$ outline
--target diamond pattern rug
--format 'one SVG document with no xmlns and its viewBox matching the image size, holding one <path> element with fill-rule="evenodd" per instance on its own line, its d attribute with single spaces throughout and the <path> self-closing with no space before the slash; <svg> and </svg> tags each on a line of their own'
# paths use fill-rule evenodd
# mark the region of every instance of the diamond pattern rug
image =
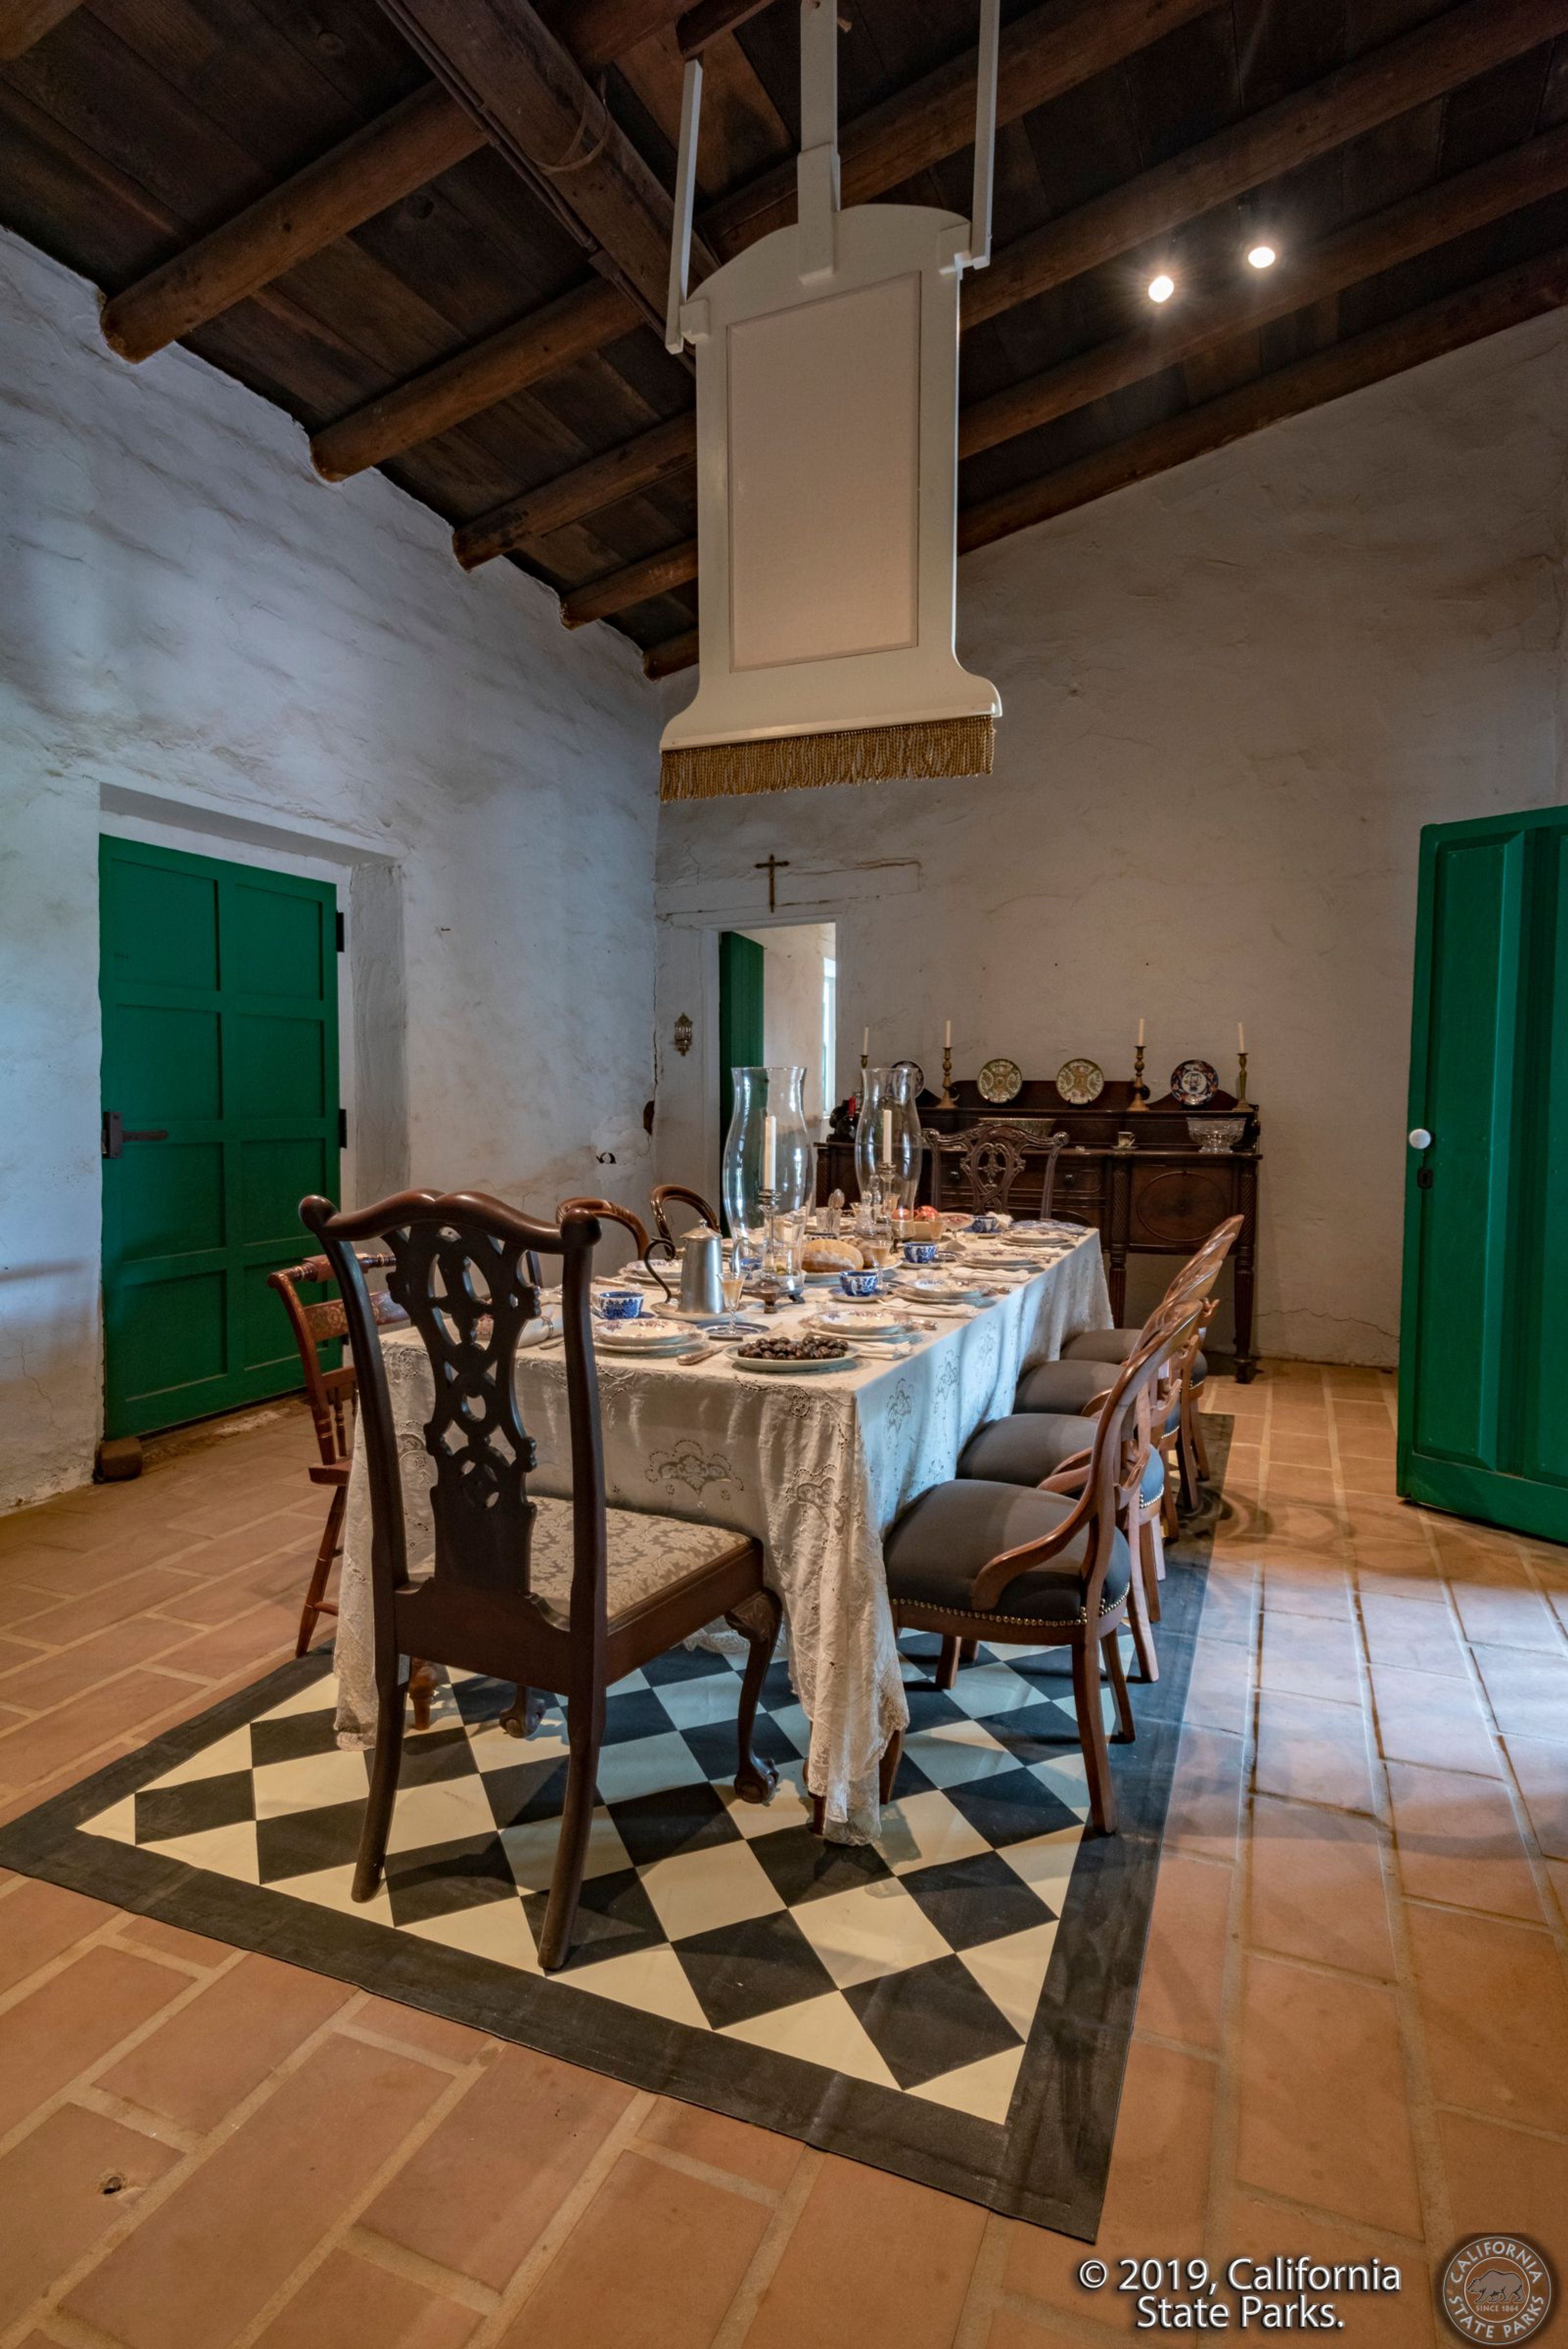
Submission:
<svg viewBox="0 0 1568 2349">
<path fill-rule="evenodd" d="M 748 1805 L 733 1794 L 739 1665 L 707 1651 L 671 1651 L 611 1692 L 576 1941 L 568 1967 L 545 1978 L 536 1959 L 565 1793 L 566 1743 L 558 1705 L 525 1741 L 501 1727 L 511 1686 L 455 1671 L 439 1688 L 429 1730 L 407 1739 L 383 1889 L 363 1906 L 348 1897 L 367 1785 L 368 1756 L 336 1746 L 330 1656 L 305 1658 L 0 1833 L 0 1861 L 714 2107 L 1038 2221 L 1092 2237 L 1103 2189 L 1206 1560 L 1207 1533 L 1193 1528 L 1173 1551 L 1159 1634 L 1161 1681 L 1134 1687 L 1138 1741 L 1111 1750 L 1123 1820 L 1116 1837 L 1084 1837 L 1088 1804 L 1064 1650 L 983 1647 L 950 1693 L 930 1685 L 937 1641 L 910 1634 L 901 1643 L 912 1718 L 899 1777 L 875 1847 L 826 1845 L 812 1834 L 801 1766 L 808 1729 L 781 1660 L 765 1683 L 755 1743 L 780 1770 L 773 1803 Z"/>
</svg>

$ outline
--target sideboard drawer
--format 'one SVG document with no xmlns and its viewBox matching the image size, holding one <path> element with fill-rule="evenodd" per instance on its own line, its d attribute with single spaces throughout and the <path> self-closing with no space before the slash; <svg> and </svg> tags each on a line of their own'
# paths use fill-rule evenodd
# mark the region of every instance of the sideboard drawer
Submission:
<svg viewBox="0 0 1568 2349">
<path fill-rule="evenodd" d="M 1133 1246 L 1175 1250 L 1194 1247 L 1239 1206 L 1240 1164 L 1234 1160 L 1219 1156 L 1207 1164 L 1198 1158 L 1178 1165 L 1152 1164 L 1132 1164 L 1127 1237 Z"/>
</svg>

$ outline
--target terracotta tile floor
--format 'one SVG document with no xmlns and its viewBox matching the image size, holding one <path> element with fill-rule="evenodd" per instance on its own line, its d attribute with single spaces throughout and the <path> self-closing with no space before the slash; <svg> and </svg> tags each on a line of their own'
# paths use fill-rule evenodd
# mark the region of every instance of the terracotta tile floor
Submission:
<svg viewBox="0 0 1568 2349">
<path fill-rule="evenodd" d="M 1407 2272 L 1400 2297 L 1342 2302 L 1349 2337 L 1397 2349 L 1432 2340 L 1428 2279 L 1434 2257 L 1481 2227 L 1526 2231 L 1568 2269 L 1568 1551 L 1402 1508 L 1393 1497 L 1391 1382 L 1375 1374 L 1286 1364 L 1246 1390 L 1216 1380 L 1211 1402 L 1236 1416 L 1235 1439 L 1099 2254 L 1384 2257 Z M 1055 2335 L 1091 2344 L 1132 2332 L 1133 2302 L 1075 2283 L 1084 2248 L 892 2178 L 41 1884 L 0 1877 L 0 2348 L 513 2349 L 556 2341 L 628 2349 L 1027 2349 Z M 136 1485 L 87 1491 L 0 1522 L 0 1813 L 9 1816 L 249 1680 L 286 1654 L 323 1506 L 305 1484 L 308 1431 L 292 1405 L 158 1460 Z"/>
</svg>

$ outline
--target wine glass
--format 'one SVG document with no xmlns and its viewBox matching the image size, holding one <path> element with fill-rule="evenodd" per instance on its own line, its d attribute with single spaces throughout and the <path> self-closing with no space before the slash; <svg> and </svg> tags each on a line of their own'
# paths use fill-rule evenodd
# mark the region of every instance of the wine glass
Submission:
<svg viewBox="0 0 1568 2349">
<path fill-rule="evenodd" d="M 722 1263 L 721 1272 L 721 1291 L 727 1317 L 732 1322 L 736 1319 L 743 1299 L 745 1280 L 745 1268 L 740 1240 L 732 1240 L 728 1254 Z"/>
</svg>

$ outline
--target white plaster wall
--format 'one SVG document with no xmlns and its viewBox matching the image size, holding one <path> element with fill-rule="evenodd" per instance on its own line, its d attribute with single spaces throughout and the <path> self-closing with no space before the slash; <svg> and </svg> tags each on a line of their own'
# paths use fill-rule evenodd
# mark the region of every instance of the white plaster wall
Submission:
<svg viewBox="0 0 1568 2349">
<path fill-rule="evenodd" d="M 808 1130 L 815 1135 L 824 1112 L 822 1077 L 823 963 L 833 951 L 831 925 L 814 924 L 751 929 L 744 933 L 764 947 L 763 999 L 764 1059 L 768 1065 L 804 1065 L 806 1072 L 802 1091 Z"/>
<path fill-rule="evenodd" d="M 348 880 L 356 1157 L 362 1196 L 400 1181 L 477 1185 L 544 1209 L 571 1188 L 645 1193 L 649 1171 L 640 1109 L 650 1090 L 657 711 L 630 646 L 604 630 L 566 636 L 548 594 L 504 565 L 465 579 L 438 520 L 375 476 L 329 490 L 311 474 L 303 436 L 277 411 L 178 349 L 131 370 L 103 349 L 92 290 L 15 239 L 0 236 L 0 1508 L 86 1478 L 99 1425 L 97 834 L 144 822 L 194 847 L 338 869 Z"/>
<path fill-rule="evenodd" d="M 1251 1092 L 1265 1111 L 1260 1334 L 1272 1353 L 1377 1363 L 1395 1359 L 1417 838 L 1423 823 L 1551 802 L 1563 788 L 1563 462 L 1568 434 L 1568 319 L 1533 322 L 965 559 L 960 572 L 961 657 L 1000 685 L 1005 707 L 992 780 L 817 791 L 665 808 L 659 827 L 660 1033 L 693 983 L 690 927 L 710 905 L 742 923 L 766 886 L 754 861 L 778 854 L 780 906 L 838 920 L 840 1068 L 850 1070 L 869 1021 L 875 1060 L 910 1054 L 938 1071 L 943 1018 L 952 1018 L 957 1073 L 1003 1052 L 1040 1077 L 1079 1052 L 1127 1075 L 1137 1017 L 1147 1018 L 1156 1092 L 1178 1059 L 1199 1053 L 1233 1079 L 1237 1019 L 1248 1025 Z M 659 1143 L 691 1147 L 692 1116 L 664 1118 Z"/>
</svg>

